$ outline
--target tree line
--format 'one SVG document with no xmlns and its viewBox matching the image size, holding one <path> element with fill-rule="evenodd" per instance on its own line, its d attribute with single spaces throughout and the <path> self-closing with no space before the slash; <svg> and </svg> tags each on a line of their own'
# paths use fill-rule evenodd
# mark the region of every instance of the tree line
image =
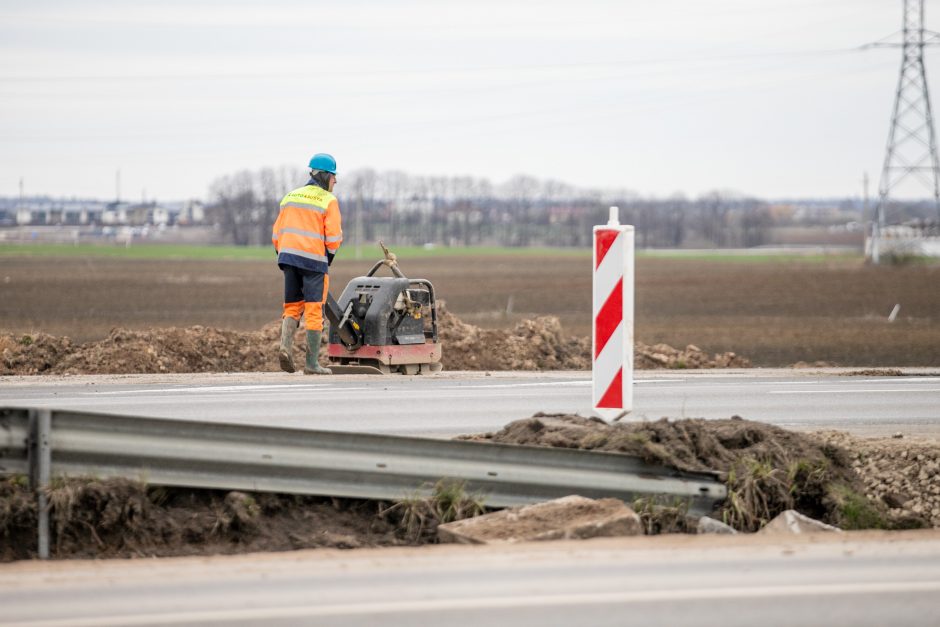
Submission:
<svg viewBox="0 0 940 627">
<path fill-rule="evenodd" d="M 344 235 L 347 242 L 373 242 L 381 239 L 399 245 L 426 245 L 457 246 L 486 245 L 517 247 L 535 246 L 590 247 L 593 226 L 607 222 L 609 205 L 620 206 L 620 222 L 637 226 L 637 246 L 643 248 L 692 246 L 749 247 L 768 243 L 769 228 L 779 222 L 767 202 L 718 190 L 694 199 L 678 195 L 665 199 L 645 199 L 627 190 L 594 190 L 577 188 L 562 182 L 519 175 L 497 185 L 486 179 L 462 176 L 416 176 L 397 171 L 380 172 L 366 169 L 339 176 L 335 191 L 342 210 Z M 307 176 L 303 169 L 284 167 L 241 172 L 215 180 L 210 187 L 210 202 L 206 213 L 230 243 L 238 245 L 261 245 L 269 243 L 281 196 L 306 182 Z"/>
</svg>

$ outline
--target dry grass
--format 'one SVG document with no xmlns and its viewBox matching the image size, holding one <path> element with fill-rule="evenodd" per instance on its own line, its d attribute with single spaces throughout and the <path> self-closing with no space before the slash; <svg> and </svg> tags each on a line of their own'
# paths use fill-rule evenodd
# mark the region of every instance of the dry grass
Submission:
<svg viewBox="0 0 940 627">
<path fill-rule="evenodd" d="M 442 479 L 434 485 L 429 496 L 417 493 L 402 499 L 380 512 L 380 516 L 398 520 L 399 528 L 404 536 L 414 542 L 423 542 L 432 541 L 438 525 L 481 515 L 485 512 L 484 499 L 480 496 L 466 493 L 464 482 Z"/>
<path fill-rule="evenodd" d="M 671 533 L 696 533 L 696 526 L 697 520 L 689 516 L 689 500 L 680 498 L 669 498 L 653 496 L 635 499 L 631 506 L 640 518 L 645 535 L 655 535 Z"/>
</svg>

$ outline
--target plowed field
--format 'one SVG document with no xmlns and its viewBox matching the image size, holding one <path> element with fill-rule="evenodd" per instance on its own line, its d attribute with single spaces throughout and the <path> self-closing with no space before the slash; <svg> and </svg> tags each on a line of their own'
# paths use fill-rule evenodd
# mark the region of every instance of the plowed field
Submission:
<svg viewBox="0 0 940 627">
<path fill-rule="evenodd" d="M 818 361 L 857 366 L 940 366 L 940 266 L 872 267 L 844 260 L 825 262 L 722 261 L 643 258 L 636 265 L 636 339 L 647 344 L 696 345 L 710 353 L 732 351 L 747 356 L 759 367 Z M 48 258 L 5 256 L 0 257 L 0 332 L 64 334 L 79 342 L 104 338 L 115 327 L 144 330 L 163 327 L 198 325 L 244 331 L 257 331 L 280 316 L 281 276 L 273 261 L 151 260 L 103 258 Z M 557 315 L 566 333 L 579 336 L 590 334 L 590 257 L 496 256 L 401 259 L 402 269 L 411 276 L 430 279 L 450 310 L 467 322 L 487 328 L 508 328 L 533 315 Z M 335 296 L 351 277 L 365 273 L 372 261 L 351 261 L 340 255 L 330 278 Z M 886 320 L 895 304 L 901 304 L 900 314 L 892 324 Z"/>
</svg>

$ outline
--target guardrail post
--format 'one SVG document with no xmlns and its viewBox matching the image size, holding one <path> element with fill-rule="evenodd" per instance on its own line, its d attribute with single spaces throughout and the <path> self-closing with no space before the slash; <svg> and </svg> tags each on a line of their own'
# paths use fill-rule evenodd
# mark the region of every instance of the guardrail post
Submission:
<svg viewBox="0 0 940 627">
<path fill-rule="evenodd" d="M 35 491 L 37 496 L 38 540 L 38 558 L 43 559 L 49 559 L 49 505 L 45 490 L 49 486 L 51 467 L 51 411 L 47 409 L 39 409 L 29 411 L 29 429 L 30 437 L 28 454 L 29 458 L 29 476 L 31 489 Z"/>
</svg>

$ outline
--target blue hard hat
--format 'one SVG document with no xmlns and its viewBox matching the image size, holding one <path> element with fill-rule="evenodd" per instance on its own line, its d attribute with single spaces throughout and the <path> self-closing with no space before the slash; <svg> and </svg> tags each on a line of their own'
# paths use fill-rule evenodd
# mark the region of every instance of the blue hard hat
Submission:
<svg viewBox="0 0 940 627">
<path fill-rule="evenodd" d="M 309 166 L 310 169 L 328 172 L 336 175 L 336 161 L 331 155 L 324 153 L 317 153 L 310 159 Z"/>
</svg>

